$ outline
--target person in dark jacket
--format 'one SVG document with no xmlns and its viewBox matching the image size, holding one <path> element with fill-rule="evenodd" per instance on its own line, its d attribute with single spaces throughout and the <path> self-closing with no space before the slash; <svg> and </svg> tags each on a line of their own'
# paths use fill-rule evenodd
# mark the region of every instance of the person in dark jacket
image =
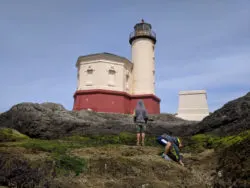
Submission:
<svg viewBox="0 0 250 188">
<path fill-rule="evenodd" d="M 141 141 L 141 145 L 144 146 L 144 142 L 145 136 L 146 126 L 148 118 L 148 114 L 146 109 L 142 100 L 138 100 L 134 113 L 134 121 L 136 125 L 137 139 L 137 145 L 140 145 L 140 139 Z"/>
<path fill-rule="evenodd" d="M 177 162 L 183 166 L 184 166 L 183 162 L 182 161 L 182 156 L 180 154 L 180 148 L 184 147 L 183 146 L 181 141 L 179 137 L 170 136 L 164 133 L 165 134 L 163 134 L 157 138 L 157 142 L 165 147 L 165 150 L 163 154 L 162 153 L 162 157 L 166 159 L 166 160 L 170 160 L 171 159 Z"/>
</svg>

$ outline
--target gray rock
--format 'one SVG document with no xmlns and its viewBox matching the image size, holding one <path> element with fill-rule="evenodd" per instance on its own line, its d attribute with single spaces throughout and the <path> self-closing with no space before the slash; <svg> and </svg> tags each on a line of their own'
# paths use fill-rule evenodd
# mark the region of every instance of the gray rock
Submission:
<svg viewBox="0 0 250 188">
<path fill-rule="evenodd" d="M 131 132 L 135 133 L 135 127 L 132 115 L 122 114 L 102 113 L 98 113 L 84 110 L 80 111 L 67 111 L 62 105 L 54 103 L 44 103 L 40 104 L 34 103 L 21 103 L 16 105 L 15 105 L 9 110 L 0 115 L 0 127 L 6 127 L 13 128 L 33 138 L 53 139 L 76 134 L 81 135 L 111 134 L 118 134 L 121 132 Z M 185 135 L 187 132 L 185 126 L 187 127 L 193 123 L 177 118 L 170 114 L 161 114 L 159 115 L 152 115 L 152 121 L 149 121 L 147 129 L 147 134 L 157 135 L 166 132 L 170 134 L 181 135 Z"/>
<path fill-rule="evenodd" d="M 246 130 L 250 129 L 250 92 L 247 93 L 247 94 L 237 99 L 231 101 L 227 103 L 221 108 L 217 110 L 213 113 L 205 118 L 204 119 L 204 120 L 197 124 L 196 129 L 194 129 L 194 133 L 193 134 L 209 132 L 213 132 L 215 134 L 222 136 L 227 135 L 231 135 L 239 133 Z"/>
<path fill-rule="evenodd" d="M 121 132 L 130 132 L 135 133 L 135 127 L 132 115 L 123 114 L 99 113 L 85 110 L 79 111 L 67 111 L 62 105 L 54 103 L 44 103 L 40 104 L 34 103 L 22 103 L 15 105 L 8 111 L 0 114 L 0 127 L 6 127 L 13 128 L 24 134 L 34 138 L 40 138 L 53 139 L 76 134 L 81 135 L 114 134 L 118 134 Z M 250 92 L 244 96 L 229 102 L 200 122 L 196 122 L 188 121 L 178 118 L 171 114 L 150 115 L 151 121 L 148 122 L 146 134 L 151 135 L 159 135 L 163 133 L 167 133 L 171 135 L 184 136 L 188 136 L 199 133 L 212 132 L 220 135 L 233 134 L 246 130 L 250 128 Z"/>
</svg>

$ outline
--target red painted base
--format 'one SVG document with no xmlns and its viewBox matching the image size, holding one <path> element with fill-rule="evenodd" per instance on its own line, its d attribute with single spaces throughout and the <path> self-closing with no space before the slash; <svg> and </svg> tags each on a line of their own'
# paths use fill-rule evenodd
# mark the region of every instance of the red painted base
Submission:
<svg viewBox="0 0 250 188">
<path fill-rule="evenodd" d="M 74 105 L 73 110 L 92 109 L 93 111 L 102 112 L 117 113 L 121 113 L 132 114 L 136 105 L 138 100 L 141 99 L 143 100 L 149 114 L 159 114 L 160 112 L 160 99 L 154 95 L 150 94 L 146 95 L 129 95 L 128 93 L 108 90 L 101 90 L 97 89 L 99 90 L 80 90 L 75 92 L 74 97 Z"/>
</svg>

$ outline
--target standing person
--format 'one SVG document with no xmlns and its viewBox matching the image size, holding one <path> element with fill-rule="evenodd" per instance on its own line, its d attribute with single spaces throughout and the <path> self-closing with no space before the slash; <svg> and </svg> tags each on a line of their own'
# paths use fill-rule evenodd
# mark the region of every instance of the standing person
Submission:
<svg viewBox="0 0 250 188">
<path fill-rule="evenodd" d="M 182 143 L 179 137 L 170 136 L 164 133 L 164 134 L 160 136 L 157 138 L 157 142 L 165 147 L 165 151 L 164 152 L 162 155 L 162 157 L 168 160 L 169 160 L 169 157 L 183 166 L 184 166 L 183 162 L 182 161 L 182 157 L 179 150 L 183 147 Z"/>
<path fill-rule="evenodd" d="M 144 142 L 145 136 L 146 126 L 148 118 L 148 114 L 146 109 L 142 100 L 138 100 L 136 107 L 134 111 L 134 121 L 136 124 L 137 140 L 137 146 L 140 145 L 140 139 L 141 141 L 141 145 L 144 146 Z"/>
</svg>

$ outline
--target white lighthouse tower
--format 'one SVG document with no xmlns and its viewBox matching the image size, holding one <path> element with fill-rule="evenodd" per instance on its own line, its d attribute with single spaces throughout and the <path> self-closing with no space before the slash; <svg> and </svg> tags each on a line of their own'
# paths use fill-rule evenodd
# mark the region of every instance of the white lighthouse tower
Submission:
<svg viewBox="0 0 250 188">
<path fill-rule="evenodd" d="M 133 74 L 133 78 L 132 93 L 134 95 L 155 94 L 155 57 L 154 52 L 156 41 L 156 35 L 151 29 L 151 24 L 147 23 L 145 23 L 143 19 L 140 24 L 139 23 L 134 26 L 134 31 L 130 34 L 130 38 L 129 41 L 131 45 L 132 51 Z"/>
</svg>

